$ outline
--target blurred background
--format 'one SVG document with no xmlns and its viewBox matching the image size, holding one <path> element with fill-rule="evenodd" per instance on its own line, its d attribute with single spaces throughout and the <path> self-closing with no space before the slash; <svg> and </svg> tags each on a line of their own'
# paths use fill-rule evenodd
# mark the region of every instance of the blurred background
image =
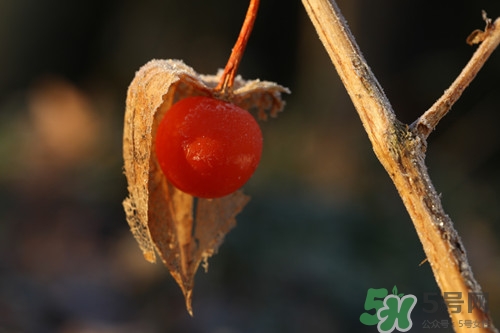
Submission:
<svg viewBox="0 0 500 333">
<path fill-rule="evenodd" d="M 265 139 L 264 154 L 258 170 L 244 190 L 253 198 L 238 217 L 238 225 L 227 236 L 217 255 L 210 259 L 209 271 L 197 274 L 193 300 L 194 318 L 188 316 L 180 290 L 163 265 L 146 263 L 128 228 L 121 203 L 127 194 L 122 168 L 121 143 L 126 90 L 137 69 L 151 59 L 182 59 L 200 73 L 212 74 L 224 66 L 236 39 L 247 8 L 247 1 L 213 0 L 99 0 L 73 1 L 53 0 L 0 1 L 0 332 L 201 332 L 216 333 L 283 332 L 376 332 L 376 327 L 360 324 L 368 288 L 398 288 L 399 293 L 412 294 L 419 300 L 412 314 L 415 332 L 423 331 L 426 321 L 447 322 L 448 318 L 428 263 L 418 265 L 426 258 L 411 222 L 389 178 L 376 159 L 360 121 L 299 0 L 262 0 L 260 11 L 240 71 L 244 78 L 275 81 L 292 89 L 285 112 L 262 124 Z M 475 49 L 464 42 L 471 31 L 484 28 L 480 10 L 485 9 L 492 18 L 500 16 L 500 1 L 457 1 L 343 0 L 338 2 L 367 60 L 385 90 L 400 120 L 411 123 L 438 98 L 460 71 Z M 489 304 L 496 323 L 500 327 L 500 172 L 500 79 L 500 53 L 499 49 L 429 139 L 427 158 L 430 175 L 465 244 L 475 276 L 489 297 Z M 428 312 L 432 305 L 423 302 L 425 295 L 439 303 L 439 310 Z M 451 332 L 451 324 L 433 328 L 433 332 Z"/>
</svg>

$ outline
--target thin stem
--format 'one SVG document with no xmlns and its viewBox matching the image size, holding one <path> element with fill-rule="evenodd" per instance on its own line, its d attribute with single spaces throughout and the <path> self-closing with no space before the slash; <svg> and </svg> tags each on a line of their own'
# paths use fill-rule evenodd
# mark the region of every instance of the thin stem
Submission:
<svg viewBox="0 0 500 333">
<path fill-rule="evenodd" d="M 498 19 L 492 24 L 488 24 L 482 36 L 483 40 L 470 60 L 452 84 L 438 100 L 421 116 L 410 126 L 413 129 L 424 138 L 427 138 L 437 125 L 440 120 L 447 114 L 455 102 L 459 99 L 466 87 L 470 84 L 491 54 L 500 43 L 500 19 Z"/>
<path fill-rule="evenodd" d="M 453 226 L 452 221 L 444 211 L 439 196 L 430 179 L 425 164 L 425 140 L 406 125 L 398 121 L 387 98 L 363 57 L 341 13 L 334 0 L 301 0 L 347 91 L 350 96 L 373 146 L 375 154 L 390 176 L 412 220 L 438 285 L 442 293 L 451 292 L 459 292 L 464 297 L 481 293 L 481 288 L 474 278 L 461 240 Z M 459 314 L 450 310 L 450 316 L 456 332 L 467 332 L 470 330 L 462 324 L 467 321 L 482 323 L 482 327 L 474 328 L 475 332 L 496 332 L 486 310 L 475 308 L 470 312 L 462 310 Z M 490 43 L 486 39 L 482 43 Z"/>
<path fill-rule="evenodd" d="M 215 90 L 220 91 L 224 95 L 231 92 L 235 77 L 245 49 L 254 25 L 260 1 L 261 0 L 250 0 L 250 2 L 243 25 L 242 26 L 239 36 L 237 40 L 223 72 L 220 80 Z"/>
</svg>

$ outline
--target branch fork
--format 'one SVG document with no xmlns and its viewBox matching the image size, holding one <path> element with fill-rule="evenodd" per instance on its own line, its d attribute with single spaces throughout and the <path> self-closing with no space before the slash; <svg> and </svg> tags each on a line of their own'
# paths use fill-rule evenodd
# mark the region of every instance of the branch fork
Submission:
<svg viewBox="0 0 500 333">
<path fill-rule="evenodd" d="M 413 222 L 441 292 L 461 292 L 463 296 L 481 292 L 481 288 L 475 279 L 467 259 L 464 246 L 451 220 L 442 207 L 441 200 L 430 179 L 425 162 L 426 139 L 460 96 L 474 78 L 491 54 L 500 43 L 500 18 L 493 22 L 482 12 L 486 25 L 485 31 L 476 31 L 466 40 L 470 43 L 480 43 L 472 58 L 449 88 L 437 102 L 411 125 L 403 124 L 398 120 L 388 100 L 362 55 L 339 9 L 334 0 L 301 0 L 347 91 L 351 98 L 371 142 L 376 155 L 390 176 L 402 199 Z M 463 311 L 459 313 L 449 312 L 456 332 L 469 332 L 468 328 L 460 324 L 467 320 L 473 322 L 486 323 L 483 327 L 475 328 L 474 332 L 497 332 L 488 313 L 475 307 L 471 313 Z"/>
</svg>

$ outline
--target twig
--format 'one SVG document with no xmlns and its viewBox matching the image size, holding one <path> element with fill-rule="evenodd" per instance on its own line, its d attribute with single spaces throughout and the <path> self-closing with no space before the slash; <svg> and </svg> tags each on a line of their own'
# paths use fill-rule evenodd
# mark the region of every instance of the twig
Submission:
<svg viewBox="0 0 500 333">
<path fill-rule="evenodd" d="M 355 106 L 371 142 L 376 155 L 392 179 L 410 215 L 441 292 L 461 292 L 464 298 L 472 293 L 481 293 L 481 288 L 474 278 L 466 256 L 464 247 L 449 217 L 443 210 L 440 199 L 428 175 L 424 160 L 426 144 L 424 136 L 398 121 L 388 100 L 362 55 L 339 9 L 333 0 L 302 0 L 308 14 L 341 79 Z M 463 324 L 465 320 L 481 323 L 482 327 L 475 328 L 475 332 L 496 332 L 488 313 L 475 307 L 470 314 L 466 310 L 456 313 L 448 309 L 456 332 L 464 332 L 469 330 Z M 496 27 L 485 39 L 483 43 L 494 43 L 488 40 L 498 33 Z M 483 63 L 491 52 L 481 57 Z"/>
<path fill-rule="evenodd" d="M 215 90 L 220 91 L 222 95 L 228 94 L 232 93 L 232 88 L 237 70 L 241 61 L 245 49 L 253 28 L 260 2 L 260 0 L 250 0 L 250 3 L 240 33 L 223 72 L 220 80 Z"/>
<path fill-rule="evenodd" d="M 485 30 L 481 35 L 482 42 L 467 65 L 465 66 L 460 74 L 452 84 L 438 100 L 420 117 L 410 126 L 426 139 L 441 119 L 446 115 L 453 105 L 459 98 L 466 87 L 470 84 L 491 54 L 500 43 L 500 19 L 497 19 L 492 25 L 490 20 L 485 17 L 487 24 Z"/>
</svg>

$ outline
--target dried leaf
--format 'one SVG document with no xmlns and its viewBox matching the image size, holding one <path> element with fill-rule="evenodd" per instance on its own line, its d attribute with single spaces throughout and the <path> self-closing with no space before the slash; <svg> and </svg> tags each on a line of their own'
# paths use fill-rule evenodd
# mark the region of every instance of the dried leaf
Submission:
<svg viewBox="0 0 500 333">
<path fill-rule="evenodd" d="M 479 29 L 476 29 L 467 37 L 466 42 L 468 45 L 472 45 L 481 43 L 487 36 L 487 34 L 483 31 Z"/>
<path fill-rule="evenodd" d="M 192 315 L 191 301 L 195 274 L 202 261 L 206 264 L 208 258 L 216 252 L 224 237 L 236 224 L 235 217 L 243 208 L 250 199 L 240 191 L 218 199 L 208 199 L 196 198 L 177 189 L 165 178 L 156 160 L 155 151 L 152 146 L 157 126 L 172 104 L 185 97 L 199 95 L 216 96 L 214 89 L 219 80 L 220 73 L 214 76 L 200 75 L 180 60 L 152 60 L 138 71 L 128 90 L 125 115 L 123 147 L 125 173 L 128 183 L 129 196 L 124 200 L 123 204 L 131 230 L 147 261 L 155 262 L 157 253 L 183 291 L 188 311 Z M 229 98 L 231 102 L 245 109 L 257 109 L 261 118 L 267 118 L 267 111 L 272 117 L 282 110 L 284 103 L 281 99 L 281 93 L 285 92 L 290 93 L 288 89 L 271 82 L 261 81 L 244 81 L 240 76 L 235 79 L 233 94 Z"/>
<path fill-rule="evenodd" d="M 486 11 L 482 10 L 482 17 L 485 22 L 486 25 L 484 31 L 483 31 L 479 29 L 474 30 L 467 38 L 466 41 L 467 44 L 473 46 L 471 45 L 479 44 L 484 41 L 489 34 L 492 28 L 492 19 L 488 17 Z"/>
</svg>

